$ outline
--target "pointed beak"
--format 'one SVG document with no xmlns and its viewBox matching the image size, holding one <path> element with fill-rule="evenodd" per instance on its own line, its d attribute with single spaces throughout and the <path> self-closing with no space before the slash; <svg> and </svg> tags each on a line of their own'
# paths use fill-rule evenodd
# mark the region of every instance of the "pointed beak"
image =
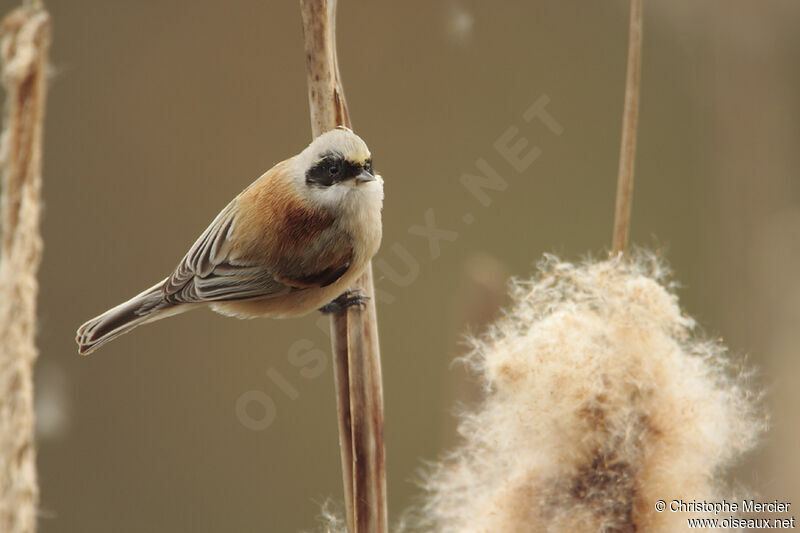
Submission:
<svg viewBox="0 0 800 533">
<path fill-rule="evenodd" d="M 368 182 L 375 181 L 375 176 L 371 173 L 365 170 L 362 170 L 359 175 L 357 175 L 355 179 L 356 185 L 360 185 L 360 184 Z"/>
</svg>

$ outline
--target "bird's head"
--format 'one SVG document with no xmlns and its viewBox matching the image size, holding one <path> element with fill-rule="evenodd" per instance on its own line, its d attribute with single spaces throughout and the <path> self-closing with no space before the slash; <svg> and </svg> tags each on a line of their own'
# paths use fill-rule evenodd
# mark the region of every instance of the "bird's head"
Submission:
<svg viewBox="0 0 800 533">
<path fill-rule="evenodd" d="M 348 128 L 340 127 L 320 135 L 296 158 L 302 173 L 302 179 L 310 197 L 321 204 L 334 205 L 347 200 L 369 199 L 377 194 L 382 198 L 382 178 L 373 171 L 371 154 L 365 142 Z"/>
</svg>

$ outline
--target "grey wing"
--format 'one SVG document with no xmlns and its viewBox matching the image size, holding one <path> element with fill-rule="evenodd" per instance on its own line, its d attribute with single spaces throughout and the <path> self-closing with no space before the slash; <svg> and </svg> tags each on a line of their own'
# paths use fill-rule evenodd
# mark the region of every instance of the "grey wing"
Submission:
<svg viewBox="0 0 800 533">
<path fill-rule="evenodd" d="M 273 275 L 261 264 L 250 264 L 232 260 L 230 254 L 232 244 L 230 238 L 234 228 L 236 210 L 234 201 L 223 210 L 194 244 L 173 273 L 164 283 L 163 288 L 165 299 L 172 303 L 193 303 L 235 300 L 262 297 L 272 297 L 288 293 L 292 288 L 274 279 Z"/>
</svg>

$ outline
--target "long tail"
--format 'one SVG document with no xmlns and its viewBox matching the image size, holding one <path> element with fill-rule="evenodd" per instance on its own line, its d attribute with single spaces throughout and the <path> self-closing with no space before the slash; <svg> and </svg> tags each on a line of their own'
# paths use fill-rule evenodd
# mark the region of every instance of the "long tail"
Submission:
<svg viewBox="0 0 800 533">
<path fill-rule="evenodd" d="M 188 306 L 171 304 L 163 299 L 162 287 L 164 282 L 162 281 L 127 301 L 86 322 L 77 330 L 76 339 L 80 354 L 89 354 L 104 344 L 131 330 L 140 325 L 188 310 Z"/>
</svg>

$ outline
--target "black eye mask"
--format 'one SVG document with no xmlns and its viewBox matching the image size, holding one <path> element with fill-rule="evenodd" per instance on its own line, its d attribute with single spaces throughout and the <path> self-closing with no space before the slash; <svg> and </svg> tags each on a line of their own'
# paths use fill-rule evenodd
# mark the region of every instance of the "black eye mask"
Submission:
<svg viewBox="0 0 800 533">
<path fill-rule="evenodd" d="M 344 159 L 340 154 L 327 154 L 306 172 L 306 183 L 311 186 L 328 187 L 334 184 L 354 178 L 360 174 L 362 170 L 362 166 Z"/>
</svg>

